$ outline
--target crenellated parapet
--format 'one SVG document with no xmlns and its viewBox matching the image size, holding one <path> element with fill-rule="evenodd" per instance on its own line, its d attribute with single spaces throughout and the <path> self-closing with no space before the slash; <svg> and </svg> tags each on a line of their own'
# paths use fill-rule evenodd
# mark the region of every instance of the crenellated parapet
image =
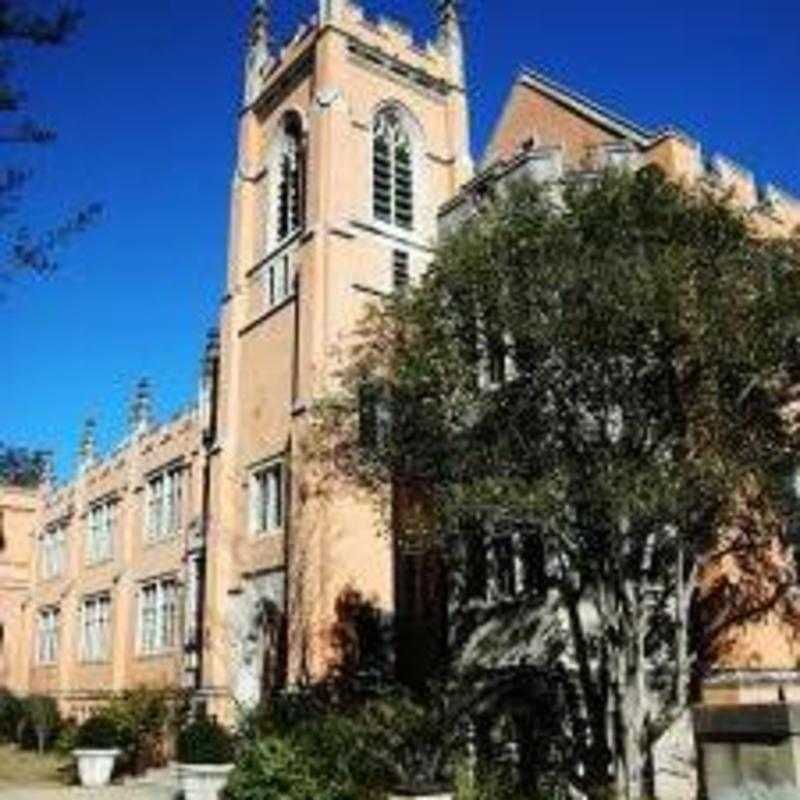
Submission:
<svg viewBox="0 0 800 800">
<path fill-rule="evenodd" d="M 650 128 L 637 123 L 535 70 L 525 69 L 517 79 L 484 156 L 484 166 L 510 161 L 530 147 L 562 146 L 569 170 L 615 168 L 637 169 L 649 164 L 659 166 L 670 179 L 691 188 L 698 188 L 729 199 L 736 206 L 749 214 L 757 229 L 766 235 L 788 234 L 800 224 L 800 202 L 787 192 L 772 186 L 760 186 L 751 170 L 722 154 L 707 155 L 699 141 L 677 127 Z"/>
<path fill-rule="evenodd" d="M 361 6 L 347 0 L 321 0 L 318 13 L 301 21 L 289 39 L 277 48 L 264 43 L 271 42 L 267 31 L 251 39 L 247 67 L 246 107 L 252 105 L 272 87 L 280 83 L 302 60 L 305 51 L 329 28 L 347 36 L 351 52 L 429 89 L 438 87 L 443 94 L 451 87 L 463 88 L 463 42 L 460 36 L 460 24 L 453 11 L 447 16 L 441 15 L 438 39 L 424 41 L 416 39 L 412 26 L 398 18 L 386 15 L 373 17 Z M 260 3 L 254 12 L 256 21 L 264 18 Z"/>
</svg>

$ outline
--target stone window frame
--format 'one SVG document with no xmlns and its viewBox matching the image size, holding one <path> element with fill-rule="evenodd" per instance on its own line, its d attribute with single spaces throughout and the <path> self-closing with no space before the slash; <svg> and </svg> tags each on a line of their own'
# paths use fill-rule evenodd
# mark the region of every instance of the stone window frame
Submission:
<svg viewBox="0 0 800 800">
<path fill-rule="evenodd" d="M 101 664 L 108 663 L 111 657 L 113 633 L 113 602 L 110 591 L 103 591 L 84 596 L 81 602 L 79 618 L 80 626 L 80 661 L 85 664 Z"/>
<path fill-rule="evenodd" d="M 412 232 L 418 229 L 420 216 L 419 200 L 423 195 L 421 188 L 422 181 L 420 156 L 423 145 L 421 129 L 413 115 L 399 101 L 389 101 L 380 105 L 373 113 L 370 131 L 370 217 L 375 223 L 393 230 Z M 378 156 L 376 147 L 379 137 L 381 124 L 389 117 L 389 131 L 394 133 L 388 159 L 388 195 L 389 206 L 385 213 L 380 211 L 376 188 L 378 181 Z M 402 143 L 397 136 L 405 137 L 405 145 L 409 148 L 408 165 L 409 194 L 408 201 L 409 207 L 407 221 L 398 215 L 398 199 L 399 190 L 397 185 L 399 165 L 397 159 L 398 149 Z"/>
<path fill-rule="evenodd" d="M 257 463 L 250 468 L 247 485 L 248 491 L 248 529 L 251 535 L 259 538 L 282 533 L 285 529 L 287 513 L 287 490 L 288 472 L 286 454 L 280 454 Z M 276 503 L 264 490 L 270 486 L 278 488 Z M 269 479 L 275 472 L 278 476 L 276 482 Z"/>
<path fill-rule="evenodd" d="M 61 611 L 60 607 L 56 605 L 41 607 L 37 613 L 37 621 L 35 647 L 35 662 L 37 666 L 47 667 L 56 665 L 58 661 L 60 648 L 60 629 L 61 623 L 60 619 Z"/>
<path fill-rule="evenodd" d="M 144 502 L 144 537 L 147 544 L 156 544 L 174 539 L 180 534 L 185 523 L 190 475 L 190 466 L 180 459 L 157 469 L 148 474 L 145 481 Z M 166 491 L 167 485 L 171 491 Z M 166 501 L 171 498 L 170 504 Z"/>
<path fill-rule="evenodd" d="M 137 594 L 138 609 L 137 614 L 137 655 L 143 658 L 159 657 L 176 653 L 181 645 L 181 586 L 176 573 L 170 573 L 144 580 L 139 583 Z M 148 605 L 148 595 L 153 597 L 152 605 Z"/>
<path fill-rule="evenodd" d="M 112 495 L 104 497 L 92 502 L 88 507 L 86 525 L 85 560 L 88 566 L 96 566 L 114 560 L 115 538 L 117 523 L 118 505 L 119 501 L 117 497 Z"/>
<path fill-rule="evenodd" d="M 263 173 L 265 177 L 263 193 L 263 249 L 267 252 L 273 252 L 291 241 L 304 230 L 306 224 L 307 168 L 307 125 L 304 115 L 299 109 L 292 107 L 284 110 L 278 118 L 277 125 L 271 131 Z"/>
<path fill-rule="evenodd" d="M 69 525 L 68 520 L 62 519 L 46 526 L 39 540 L 39 550 L 38 569 L 39 577 L 45 582 L 59 579 L 64 575 L 68 560 L 67 536 Z"/>
</svg>

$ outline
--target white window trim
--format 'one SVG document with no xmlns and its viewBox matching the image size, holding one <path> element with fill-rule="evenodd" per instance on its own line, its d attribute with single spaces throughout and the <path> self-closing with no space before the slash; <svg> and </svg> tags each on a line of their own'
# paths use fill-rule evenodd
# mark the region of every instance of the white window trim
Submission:
<svg viewBox="0 0 800 800">
<path fill-rule="evenodd" d="M 87 520 L 86 563 L 92 566 L 112 561 L 114 557 L 114 540 L 116 524 L 117 502 L 115 498 L 107 498 L 92 504 L 89 509 Z"/>
<path fill-rule="evenodd" d="M 181 641 L 180 620 L 180 585 L 175 575 L 166 575 L 140 583 L 138 591 L 138 618 L 137 649 L 139 656 L 145 658 L 162 656 L 174 653 L 179 649 Z M 173 617 L 171 625 L 172 641 L 168 641 L 166 634 L 166 613 L 167 603 L 166 590 L 169 586 L 173 592 L 170 613 Z M 153 593 L 152 624 L 152 632 L 147 628 L 145 614 L 149 610 L 145 603 L 145 595 L 152 589 Z"/>
<path fill-rule="evenodd" d="M 148 544 L 156 544 L 177 538 L 183 529 L 186 516 L 187 497 L 189 482 L 189 466 L 182 461 L 172 463 L 148 475 L 146 479 L 144 496 L 145 500 L 145 539 Z M 158 506 L 154 498 L 158 486 Z M 177 492 L 173 491 L 177 485 Z"/>
<path fill-rule="evenodd" d="M 407 238 L 419 233 L 421 227 L 420 220 L 423 216 L 422 201 L 424 197 L 424 182 L 422 153 L 425 148 L 423 131 L 417 121 L 402 104 L 395 102 L 388 102 L 375 109 L 371 119 L 369 159 L 369 211 L 368 218 L 372 224 L 390 235 L 399 233 Z M 374 171 L 375 159 L 375 122 L 379 116 L 392 110 L 396 112 L 410 141 L 411 151 L 412 197 L 412 219 L 410 227 L 400 225 L 395 221 L 396 215 L 394 211 L 394 191 L 391 198 L 392 220 L 388 222 L 375 215 L 375 175 Z"/>
<path fill-rule="evenodd" d="M 41 666 L 55 666 L 58 661 L 60 646 L 60 608 L 56 606 L 52 606 L 39 609 L 37 617 L 36 642 L 36 665 Z"/>
<path fill-rule="evenodd" d="M 306 125 L 300 112 L 295 109 L 288 109 L 281 117 L 273 140 L 268 152 L 264 172 L 264 200 L 263 239 L 266 251 L 273 251 L 285 246 L 302 232 L 305 226 L 305 210 L 307 197 L 306 174 L 306 155 L 305 151 Z M 291 225 L 284 236 L 279 236 L 280 212 L 280 191 L 282 174 L 281 170 L 287 139 L 286 125 L 292 114 L 297 114 L 300 125 L 300 135 L 297 154 L 300 184 L 300 216 L 299 225 L 293 229 Z"/>
<path fill-rule="evenodd" d="M 295 296 L 296 292 L 296 267 L 290 252 L 283 250 L 278 254 L 274 256 L 263 265 L 261 272 L 261 276 L 265 308 L 269 310 L 282 305 Z M 280 285 L 283 291 L 277 291 Z"/>
<path fill-rule="evenodd" d="M 80 613 L 80 659 L 82 663 L 93 664 L 107 663 L 111 658 L 113 630 L 113 608 L 111 595 L 108 591 L 84 597 L 81 604 Z"/>
<path fill-rule="evenodd" d="M 288 474 L 286 457 L 281 455 L 257 464 L 250 469 L 248 483 L 248 528 L 252 536 L 261 537 L 283 533 L 285 527 L 287 507 L 286 508 Z M 272 499 L 268 498 L 268 507 L 265 513 L 263 508 L 264 504 L 261 493 L 259 476 L 272 473 L 276 470 L 280 470 L 277 486 L 279 490 L 279 500 L 276 505 Z M 266 516 L 267 524 L 262 526 L 261 521 Z M 271 520 L 275 520 L 278 524 L 271 524 Z M 270 481 L 269 485 L 274 487 L 274 483 Z"/>
<path fill-rule="evenodd" d="M 63 521 L 46 528 L 40 540 L 39 557 L 39 575 L 43 581 L 51 581 L 63 576 L 65 570 L 67 558 L 67 524 Z"/>
</svg>

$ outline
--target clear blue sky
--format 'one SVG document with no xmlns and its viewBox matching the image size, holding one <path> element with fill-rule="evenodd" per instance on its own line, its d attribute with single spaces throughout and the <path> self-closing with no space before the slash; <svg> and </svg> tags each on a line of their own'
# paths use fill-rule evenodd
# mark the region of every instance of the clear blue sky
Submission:
<svg viewBox="0 0 800 800">
<path fill-rule="evenodd" d="M 90 413 L 98 418 L 101 448 L 114 445 L 124 431 L 129 395 L 138 376 L 152 378 L 161 417 L 195 397 L 199 355 L 206 330 L 215 323 L 225 262 L 228 193 L 233 161 L 236 110 L 241 91 L 242 44 L 250 0 L 83 0 L 87 16 L 80 35 L 68 49 L 19 53 L 19 76 L 29 94 L 30 108 L 59 129 L 59 142 L 27 159 L 38 171 L 27 201 L 29 219 L 45 221 L 86 200 L 102 200 L 107 210 L 98 228 L 76 241 L 63 258 L 62 270 L 50 280 L 28 279 L 8 287 L 0 309 L 0 441 L 55 449 L 59 474 L 71 471 L 82 421 Z M 480 153 L 519 66 L 531 65 L 646 125 L 676 124 L 713 149 L 751 167 L 762 181 L 774 181 L 800 196 L 800 4 L 795 0 L 674 0 L 668 3 L 571 0 L 466 0 L 475 152 Z M 406 19 L 422 36 L 431 34 L 431 0 L 366 0 L 368 9 Z M 274 0 L 279 36 L 289 35 L 299 17 L 312 12 L 314 0 Z"/>
</svg>

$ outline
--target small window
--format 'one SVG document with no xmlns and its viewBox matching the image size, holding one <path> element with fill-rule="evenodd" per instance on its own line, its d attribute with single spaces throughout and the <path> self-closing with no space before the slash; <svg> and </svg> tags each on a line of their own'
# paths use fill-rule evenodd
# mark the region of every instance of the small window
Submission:
<svg viewBox="0 0 800 800">
<path fill-rule="evenodd" d="M 173 651 L 178 645 L 179 616 L 178 589 L 177 581 L 172 576 L 146 583 L 140 588 L 139 605 L 139 650 L 142 655 L 157 655 Z"/>
<path fill-rule="evenodd" d="M 279 305 L 293 295 L 295 290 L 295 276 L 289 255 L 285 254 L 275 259 L 265 267 L 264 276 L 265 300 L 268 309 Z"/>
<path fill-rule="evenodd" d="M 396 291 L 402 291 L 408 286 L 410 278 L 409 263 L 409 255 L 406 251 L 396 250 L 393 253 L 393 286 Z"/>
<path fill-rule="evenodd" d="M 40 540 L 39 565 L 39 572 L 42 580 L 52 580 L 63 575 L 66 564 L 66 523 L 60 523 L 46 529 Z"/>
<path fill-rule="evenodd" d="M 111 641 L 111 599 L 109 594 L 102 594 L 87 598 L 83 601 L 81 619 L 82 632 L 81 637 L 81 660 L 88 663 L 97 663 L 107 661 L 110 655 Z"/>
<path fill-rule="evenodd" d="M 52 665 L 57 662 L 59 649 L 59 622 L 60 612 L 58 608 L 50 607 L 39 611 L 37 623 L 36 662 L 42 666 Z"/>
<path fill-rule="evenodd" d="M 285 478 L 283 461 L 277 461 L 256 470 L 251 474 L 250 483 L 250 528 L 252 533 L 259 534 L 274 532 L 282 529 L 284 524 L 285 490 L 284 484 Z"/>
<path fill-rule="evenodd" d="M 414 186 L 412 140 L 398 108 L 388 108 L 376 116 L 373 131 L 373 213 L 377 220 L 406 229 L 412 229 L 414 224 Z"/>
<path fill-rule="evenodd" d="M 147 500 L 146 531 L 147 539 L 152 542 L 168 539 L 176 535 L 181 529 L 184 511 L 184 482 L 187 471 L 183 466 L 176 466 L 163 471 L 149 479 L 147 485 Z"/>
<path fill-rule="evenodd" d="M 113 544 L 115 505 L 112 501 L 104 501 L 93 506 L 89 512 L 86 549 L 86 559 L 89 564 L 97 564 L 110 560 L 113 556 Z"/>
</svg>

